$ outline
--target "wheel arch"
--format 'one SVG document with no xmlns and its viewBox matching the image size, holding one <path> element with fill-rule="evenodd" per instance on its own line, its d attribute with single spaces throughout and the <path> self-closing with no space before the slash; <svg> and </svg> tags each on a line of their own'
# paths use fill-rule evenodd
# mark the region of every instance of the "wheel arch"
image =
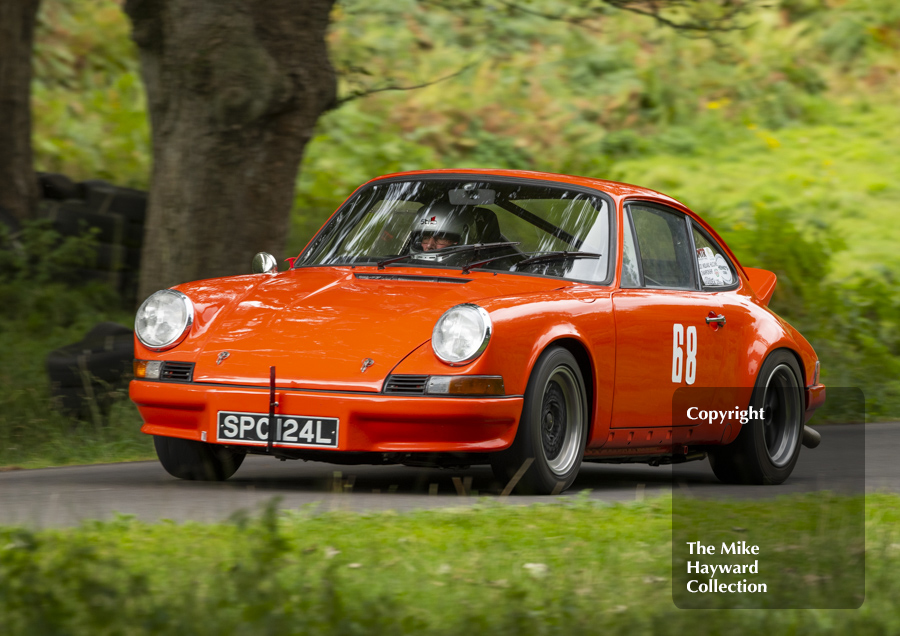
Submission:
<svg viewBox="0 0 900 636">
<path fill-rule="evenodd" d="M 558 346 L 564 348 L 572 354 L 578 364 L 585 383 L 586 395 L 588 408 L 587 410 L 588 424 L 587 439 L 590 441 L 595 421 L 595 413 L 596 407 L 594 398 L 595 390 L 595 370 L 590 356 L 584 343 L 575 337 L 565 336 L 548 342 L 541 351 L 538 358 L 552 346 Z M 536 358 L 529 373 L 533 370 Z"/>
<path fill-rule="evenodd" d="M 792 357 L 799 367 L 801 376 L 799 379 L 801 392 L 806 385 L 806 370 L 801 353 L 791 346 L 791 342 L 785 338 L 774 344 L 763 353 L 757 353 L 747 360 L 750 365 L 755 365 L 755 369 L 748 376 L 750 381 L 750 385 L 744 385 L 748 391 L 746 398 L 749 403 L 752 399 L 753 390 L 765 363 L 770 357 L 782 351 L 787 353 Z M 726 427 L 717 445 L 726 445 L 735 441 L 746 424 L 739 424 Z"/>
<path fill-rule="evenodd" d="M 804 362 L 799 352 L 789 347 L 780 347 L 780 349 L 785 350 L 793 356 L 800 370 L 801 376 L 799 379 L 801 383 L 801 389 L 805 388 L 808 384 L 806 376 L 806 371 Z"/>
<path fill-rule="evenodd" d="M 775 354 L 781 351 L 789 353 L 795 360 L 800 370 L 801 376 L 799 379 L 801 383 L 801 389 L 806 386 L 806 371 L 804 361 L 800 352 L 788 345 L 788 342 L 780 342 L 768 350 L 760 359 L 759 366 L 757 370 L 757 375 L 762 371 L 762 367 L 766 360 Z"/>
</svg>

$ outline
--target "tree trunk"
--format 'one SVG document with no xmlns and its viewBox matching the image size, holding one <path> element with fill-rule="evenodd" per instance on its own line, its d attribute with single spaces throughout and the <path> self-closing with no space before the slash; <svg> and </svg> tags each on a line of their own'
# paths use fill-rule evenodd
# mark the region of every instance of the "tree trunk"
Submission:
<svg viewBox="0 0 900 636">
<path fill-rule="evenodd" d="M 139 297 L 188 280 L 249 273 L 252 256 L 260 250 L 283 256 L 299 163 L 319 116 L 335 103 L 336 77 L 327 55 L 325 37 L 333 0 L 265 0 L 127 0 L 125 9 L 132 21 L 134 42 L 138 45 L 152 131 L 153 167 L 141 268 Z"/>
<path fill-rule="evenodd" d="M 30 109 L 33 39 L 39 0 L 0 0 L 0 208 L 4 208 L 20 220 L 31 218 L 36 214 L 38 194 L 37 182 L 33 167 L 31 140 L 31 118 Z"/>
</svg>

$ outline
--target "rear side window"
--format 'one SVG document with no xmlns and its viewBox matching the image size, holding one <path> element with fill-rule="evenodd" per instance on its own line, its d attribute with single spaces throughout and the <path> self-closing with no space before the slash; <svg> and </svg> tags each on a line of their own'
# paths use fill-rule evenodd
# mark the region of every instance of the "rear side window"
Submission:
<svg viewBox="0 0 900 636">
<path fill-rule="evenodd" d="M 637 204 L 630 204 L 629 209 L 637 240 L 637 245 L 645 287 L 654 288 L 694 289 L 693 264 L 690 253 L 691 246 L 687 232 L 687 224 L 683 215 L 658 208 Z"/>
<path fill-rule="evenodd" d="M 692 230 L 695 249 L 695 254 L 701 283 L 704 288 L 729 288 L 737 283 L 737 277 L 733 265 L 720 247 L 694 224 L 692 224 Z"/>
</svg>

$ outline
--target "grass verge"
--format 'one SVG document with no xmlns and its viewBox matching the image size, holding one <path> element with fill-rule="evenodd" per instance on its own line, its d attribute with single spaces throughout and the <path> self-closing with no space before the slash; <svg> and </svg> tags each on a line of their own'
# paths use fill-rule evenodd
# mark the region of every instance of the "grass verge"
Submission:
<svg viewBox="0 0 900 636">
<path fill-rule="evenodd" d="M 361 634 L 583 634 L 858 633 L 896 633 L 900 629 L 898 525 L 900 496 L 878 495 L 866 498 L 867 596 L 860 610 L 678 611 L 671 601 L 671 500 L 666 498 L 616 505 L 597 504 L 581 497 L 570 503 L 519 507 L 488 504 L 448 511 L 405 514 L 316 514 L 312 508 L 280 515 L 270 506 L 258 520 L 240 516 L 224 524 L 146 524 L 124 516 L 112 522 L 89 522 L 78 528 L 36 532 L 0 528 L 0 632 L 7 634 L 58 633 L 152 634 L 156 633 L 237 634 L 282 633 Z M 769 513 L 771 501 L 734 504 L 747 516 Z M 822 494 L 795 496 L 781 500 L 785 505 L 807 501 Z M 772 535 L 763 539 L 777 544 L 791 539 Z"/>
<path fill-rule="evenodd" d="M 0 350 L 3 354 L 0 358 L 0 467 L 38 468 L 52 466 L 147 459 L 155 457 L 151 438 L 139 432 L 142 421 L 136 408 L 127 398 L 127 386 L 117 390 L 119 395 L 108 416 L 93 422 L 70 419 L 53 408 L 46 359 L 51 351 L 78 341 L 98 322 L 113 320 L 127 326 L 133 321 L 133 314 L 118 308 L 119 299 L 103 288 L 75 288 L 56 283 L 46 284 L 4 283 L 0 285 Z"/>
</svg>

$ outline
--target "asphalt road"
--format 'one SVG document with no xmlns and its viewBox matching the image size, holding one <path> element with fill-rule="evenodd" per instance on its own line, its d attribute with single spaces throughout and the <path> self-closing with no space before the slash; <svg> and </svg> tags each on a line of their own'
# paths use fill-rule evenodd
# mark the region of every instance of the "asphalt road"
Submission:
<svg viewBox="0 0 900 636">
<path fill-rule="evenodd" d="M 369 511 L 456 507 L 470 505 L 484 499 L 513 505 L 553 501 L 552 497 L 499 496 L 502 486 L 494 481 L 489 467 L 474 467 L 466 471 L 428 469 L 399 466 L 346 466 L 296 461 L 280 462 L 271 458 L 250 455 L 237 473 L 228 482 L 212 483 L 185 482 L 170 477 L 156 461 L 0 472 L 0 525 L 22 525 L 37 528 L 75 525 L 85 519 L 109 519 L 117 513 L 131 514 L 142 520 L 209 521 L 225 520 L 238 511 L 256 512 L 275 496 L 281 509 L 294 509 L 307 506 L 320 510 Z M 791 479 L 779 486 L 726 486 L 718 483 L 705 460 L 671 467 L 636 465 L 584 464 L 575 485 L 558 499 L 577 497 L 584 490 L 591 499 L 615 501 L 631 500 L 675 489 L 697 496 L 761 498 L 802 491 L 826 490 L 846 492 L 900 492 L 900 423 L 821 426 L 822 444 L 815 450 L 803 449 Z"/>
</svg>

